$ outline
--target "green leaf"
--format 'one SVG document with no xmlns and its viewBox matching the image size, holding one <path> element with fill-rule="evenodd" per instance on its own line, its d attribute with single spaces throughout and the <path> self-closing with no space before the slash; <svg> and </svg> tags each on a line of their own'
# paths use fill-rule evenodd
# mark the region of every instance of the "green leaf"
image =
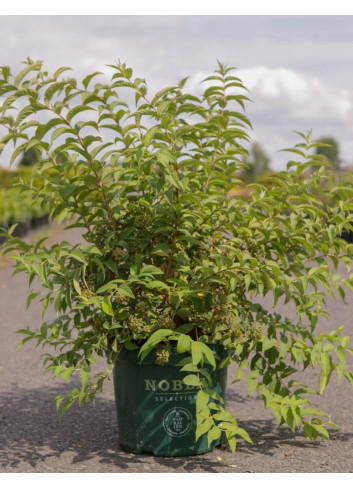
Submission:
<svg viewBox="0 0 353 489">
<path fill-rule="evenodd" d="M 150 351 L 162 341 L 168 339 L 170 336 L 176 334 L 173 330 L 161 328 L 153 332 L 146 342 L 143 344 L 139 351 L 139 356 L 141 356 L 141 361 L 147 356 Z"/>
<path fill-rule="evenodd" d="M 27 117 L 32 115 L 33 114 L 46 109 L 46 107 L 40 104 L 34 103 L 30 103 L 32 104 L 25 107 L 19 112 L 17 117 L 16 120 L 16 124 L 21 124 Z"/>
<path fill-rule="evenodd" d="M 233 423 L 235 422 L 235 418 L 228 412 L 224 410 L 222 410 L 212 415 L 214 420 L 219 421 L 223 421 Z M 216 403 L 214 406 L 212 404 L 212 408 L 216 408 L 220 409 L 220 405 L 219 407 Z M 211 404 L 209 406 L 211 409 Z"/>
<path fill-rule="evenodd" d="M 45 92 L 44 97 L 44 99 L 48 105 L 50 101 L 55 94 L 56 92 L 60 92 L 65 88 L 66 84 L 66 82 L 60 81 L 62 82 L 57 82 L 50 85 Z"/>
<path fill-rule="evenodd" d="M 191 345 L 192 361 L 193 365 L 197 365 L 201 362 L 203 354 L 203 344 L 196 341 L 193 341 Z"/>
<path fill-rule="evenodd" d="M 203 390 L 199 390 L 196 400 L 196 413 L 200 413 L 207 405 L 209 401 L 210 397 L 209 394 L 205 393 Z"/>
<path fill-rule="evenodd" d="M 191 374 L 183 378 L 183 382 L 187 385 L 192 386 L 201 386 L 201 382 L 200 378 L 197 375 Z"/>
<path fill-rule="evenodd" d="M 178 339 L 177 348 L 177 352 L 180 354 L 184 353 L 190 349 L 191 341 L 192 341 L 190 337 L 189 336 L 185 334 L 181 334 Z"/>
<path fill-rule="evenodd" d="M 258 387 L 258 385 L 256 381 L 252 378 L 248 376 L 247 379 L 247 383 L 249 395 L 251 398 L 252 396 Z"/>
<path fill-rule="evenodd" d="M 319 424 L 313 423 L 312 422 L 311 427 L 319 433 L 321 434 L 324 439 L 330 439 L 329 434 L 327 430 L 324 426 L 323 426 Z"/>
<path fill-rule="evenodd" d="M 196 441 L 204 434 L 210 430 L 214 425 L 214 424 L 211 417 L 207 417 L 202 423 L 197 423 L 196 432 Z"/>
<path fill-rule="evenodd" d="M 214 426 L 208 431 L 208 435 L 207 437 L 209 446 L 214 440 L 218 440 L 222 434 L 222 433 L 221 429 L 216 426 Z"/>
<path fill-rule="evenodd" d="M 112 307 L 111 301 L 110 301 L 109 297 L 105 297 L 103 301 L 102 302 L 102 309 L 104 312 L 105 313 L 111 316 L 115 315 L 114 314 Z"/>
<path fill-rule="evenodd" d="M 180 181 L 176 172 L 169 170 L 165 175 L 166 180 L 170 183 L 170 185 L 175 187 L 181 190 L 183 190 L 182 182 Z"/>
<path fill-rule="evenodd" d="M 301 415 L 304 416 L 311 415 L 315 416 L 319 416 L 326 415 L 326 413 L 316 408 L 304 408 L 306 409 L 301 409 Z"/>
<path fill-rule="evenodd" d="M 202 343 L 201 344 L 202 352 L 205 356 L 214 369 L 216 369 L 216 362 L 214 354 L 212 351 L 206 344 Z"/>
<path fill-rule="evenodd" d="M 320 394 L 322 394 L 326 387 L 329 381 L 334 367 L 332 362 L 331 355 L 327 352 L 321 353 L 322 370 L 319 377 L 319 390 Z"/>
<path fill-rule="evenodd" d="M 152 254 L 160 255 L 161 256 L 165 256 L 172 252 L 172 251 L 170 247 L 167 243 L 160 243 L 153 249 Z"/>
<path fill-rule="evenodd" d="M 90 376 L 91 371 L 90 367 L 86 367 L 81 370 L 81 375 L 82 389 L 85 386 Z"/>
<path fill-rule="evenodd" d="M 82 263 L 87 264 L 87 260 L 86 260 L 84 255 L 81 251 L 77 250 L 71 250 L 70 253 L 70 257 L 74 257 L 74 258 Z"/>
<path fill-rule="evenodd" d="M 85 105 L 79 105 L 81 106 L 77 106 L 70 110 L 66 116 L 66 120 L 69 122 L 78 114 L 84 111 L 92 110 L 96 110 L 95 109 L 89 106 Z"/>
<path fill-rule="evenodd" d="M 237 432 L 238 428 L 237 424 L 233 422 L 222 422 L 218 424 L 218 427 L 226 432 L 226 434 L 229 433 L 233 435 Z"/>
<path fill-rule="evenodd" d="M 151 274 L 154 275 L 158 274 L 159 275 L 164 274 L 164 272 L 160 269 L 155 266 L 151 265 L 146 265 L 148 266 L 145 266 L 141 269 L 140 274 L 141 275 Z"/>
<path fill-rule="evenodd" d="M 36 297 L 42 293 L 40 292 L 33 292 L 29 293 L 29 294 L 27 298 L 27 309 L 28 309 L 30 305 Z"/>
<path fill-rule="evenodd" d="M 61 416 L 63 416 L 70 406 L 75 402 L 75 398 L 72 398 L 66 401 L 61 409 L 61 413 L 60 411 Z M 58 407 L 58 404 L 57 405 Z"/>
<path fill-rule="evenodd" d="M 323 369 L 320 373 L 319 378 L 319 389 L 320 395 L 321 395 L 327 386 L 329 378 L 324 372 Z"/>
<path fill-rule="evenodd" d="M 130 287 L 126 284 L 121 284 L 118 288 L 118 292 L 119 292 L 123 295 L 130 298 L 135 298 L 135 297 Z"/>
<path fill-rule="evenodd" d="M 251 444 L 253 444 L 253 442 L 248 433 L 244 429 L 237 427 L 236 430 L 236 435 L 240 436 L 241 437 L 246 441 Z"/>
<path fill-rule="evenodd" d="M 104 149 L 109 146 L 112 146 L 112 144 L 113 143 L 109 142 L 98 146 L 91 151 L 91 155 L 92 159 L 95 159 L 100 152 Z M 101 140 L 100 136 L 99 138 L 95 138 L 96 141 L 101 141 Z"/>
<path fill-rule="evenodd" d="M 73 184 L 69 184 L 59 190 L 59 192 L 61 196 L 64 200 L 67 200 L 73 193 L 77 188 L 77 186 Z"/>
<path fill-rule="evenodd" d="M 157 154 L 156 154 L 158 162 L 164 167 L 168 167 L 171 163 L 176 161 L 176 157 L 174 153 L 170 150 L 166 148 L 161 148 L 163 149 L 159 150 Z"/>
<path fill-rule="evenodd" d="M 46 295 L 43 300 L 43 304 L 41 313 L 42 317 L 43 318 L 45 314 L 47 309 L 50 302 L 50 295 Z"/>
<path fill-rule="evenodd" d="M 63 378 L 63 379 L 67 380 L 75 371 L 77 369 L 73 366 L 64 369 L 61 374 Z"/>
<path fill-rule="evenodd" d="M 102 257 L 102 253 L 96 246 L 87 244 L 88 245 L 84 244 L 80 245 L 80 248 L 83 253 L 89 255 L 101 255 Z"/>
<path fill-rule="evenodd" d="M 56 80 L 57 79 L 59 75 L 66 71 L 72 70 L 72 68 L 68 67 L 61 67 L 55 71 L 53 76 Z"/>
<path fill-rule="evenodd" d="M 75 134 L 74 130 L 73 130 L 68 126 L 63 126 L 65 127 L 60 127 L 54 130 L 51 134 L 51 144 L 59 137 L 66 133 Z"/>
<path fill-rule="evenodd" d="M 20 155 L 25 151 L 27 144 L 28 143 L 24 143 L 22 144 L 16 148 L 11 157 L 10 162 L 10 167 L 11 167 L 13 163 L 19 155 Z"/>
<path fill-rule="evenodd" d="M 31 64 L 22 70 L 18 73 L 14 80 L 14 84 L 18 89 L 21 82 L 25 77 L 28 74 L 33 71 L 39 71 L 41 68 L 42 63 L 39 61 L 38 60 L 35 64 Z"/>
<path fill-rule="evenodd" d="M 154 126 L 150 128 L 146 133 L 143 140 L 145 146 L 149 146 L 153 138 L 156 134 L 160 132 L 159 128 L 156 126 Z"/>
<path fill-rule="evenodd" d="M 234 435 L 230 433 L 226 433 L 227 440 L 232 453 L 234 454 L 236 450 L 236 445 L 237 445 L 235 436 Z"/>
<path fill-rule="evenodd" d="M 81 288 L 78 281 L 74 279 L 73 282 L 74 287 L 76 291 L 80 296 L 82 292 L 81 289 Z"/>
<path fill-rule="evenodd" d="M 95 72 L 85 77 L 82 82 L 85 89 L 87 90 L 87 88 L 91 80 L 95 77 L 104 73 L 101 72 Z"/>
<path fill-rule="evenodd" d="M 170 293 L 170 289 L 168 285 L 163 282 L 156 280 L 152 280 L 154 281 L 149 282 L 146 284 L 148 288 L 152 289 L 156 289 L 158 290 L 162 289 L 166 290 Z"/>
</svg>

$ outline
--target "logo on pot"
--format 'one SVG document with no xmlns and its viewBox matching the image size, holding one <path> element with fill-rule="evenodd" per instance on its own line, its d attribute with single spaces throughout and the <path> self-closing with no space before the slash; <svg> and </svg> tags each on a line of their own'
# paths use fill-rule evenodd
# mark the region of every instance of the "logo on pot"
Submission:
<svg viewBox="0 0 353 489">
<path fill-rule="evenodd" d="M 166 412 L 163 419 L 163 426 L 166 432 L 171 436 L 176 437 L 180 437 L 186 435 L 190 431 L 192 423 L 192 418 L 190 412 L 183 408 L 179 407 L 175 407 Z"/>
</svg>

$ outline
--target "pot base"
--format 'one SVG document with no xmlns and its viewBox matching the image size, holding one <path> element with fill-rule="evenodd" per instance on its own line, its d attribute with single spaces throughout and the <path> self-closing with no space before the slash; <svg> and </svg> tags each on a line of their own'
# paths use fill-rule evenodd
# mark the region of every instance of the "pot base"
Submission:
<svg viewBox="0 0 353 489">
<path fill-rule="evenodd" d="M 198 387 L 185 385 L 182 380 L 188 373 L 180 371 L 180 367 L 176 365 L 183 357 L 177 354 L 171 355 L 170 360 L 166 365 L 155 365 L 153 354 L 148 355 L 141 364 L 138 355 L 138 351 L 125 351 L 120 352 L 118 361 L 114 369 L 114 382 L 119 438 L 120 444 L 124 450 L 130 453 L 140 454 L 144 452 L 151 453 L 156 456 L 184 456 L 200 454 L 209 452 L 221 444 L 222 436 L 208 445 L 207 434 L 202 435 L 196 442 L 196 402 Z M 214 390 L 224 398 L 227 368 L 213 370 L 210 365 L 208 370 L 213 382 Z"/>
</svg>

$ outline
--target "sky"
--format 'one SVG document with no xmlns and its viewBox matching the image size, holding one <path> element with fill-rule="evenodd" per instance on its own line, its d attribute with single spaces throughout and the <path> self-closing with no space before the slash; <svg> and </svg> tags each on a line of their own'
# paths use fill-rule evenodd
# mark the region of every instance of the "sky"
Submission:
<svg viewBox="0 0 353 489">
<path fill-rule="evenodd" d="M 301 142 L 296 131 L 305 133 L 312 129 L 314 138 L 333 136 L 338 142 L 343 166 L 353 166 L 353 15 L 327 14 L 323 15 L 235 14 L 164 14 L 165 9 L 151 10 L 148 16 L 143 8 L 135 8 L 139 15 L 131 15 L 133 8 L 122 14 L 116 13 L 81 15 L 81 10 L 70 16 L 63 11 L 54 14 L 44 9 L 35 15 L 0 15 L 0 66 L 9 65 L 14 73 L 21 68 L 21 62 L 29 56 L 33 59 L 42 59 L 47 70 L 52 71 L 61 66 L 70 66 L 73 70 L 72 75 L 79 79 L 94 71 L 107 71 L 106 65 L 122 60 L 132 67 L 135 75 L 146 79 L 150 92 L 175 84 L 183 77 L 189 76 L 187 87 L 191 90 L 199 91 L 199 82 L 217 68 L 217 59 L 237 69 L 236 75 L 241 78 L 249 90 L 250 101 L 246 106 L 245 112 L 252 122 L 251 141 L 260 143 L 271 160 L 271 166 L 276 170 L 284 170 L 288 155 L 280 150 Z M 0 156 L 0 164 L 6 166 L 5 156 Z"/>
</svg>

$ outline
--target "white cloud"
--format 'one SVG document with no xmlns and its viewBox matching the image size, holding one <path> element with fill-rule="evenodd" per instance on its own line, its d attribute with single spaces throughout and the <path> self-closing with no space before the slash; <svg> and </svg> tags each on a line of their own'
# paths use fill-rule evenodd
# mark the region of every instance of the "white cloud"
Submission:
<svg viewBox="0 0 353 489">
<path fill-rule="evenodd" d="M 255 113 L 257 103 L 260 110 L 266 106 L 267 114 L 271 117 L 276 116 L 272 109 L 278 109 L 288 117 L 300 121 L 317 121 L 328 120 L 340 122 L 348 122 L 352 114 L 353 104 L 353 93 L 346 89 L 336 89 L 327 85 L 316 78 L 296 72 L 287 68 L 272 68 L 265 66 L 256 66 L 250 68 L 237 70 L 235 74 L 241 79 L 250 92 L 250 97 L 255 105 Z M 209 74 L 197 71 L 190 79 L 188 84 L 189 89 L 200 91 L 200 84 Z"/>
<path fill-rule="evenodd" d="M 296 93 L 302 93 L 308 89 L 308 81 L 296 73 L 285 68 L 279 68 L 273 69 L 263 66 L 246 69 L 240 70 L 239 69 L 238 74 L 243 80 L 247 87 L 251 90 L 255 90 L 260 94 L 267 97 L 279 97 L 283 92 Z"/>
<path fill-rule="evenodd" d="M 347 90 L 337 89 L 328 86 L 317 78 L 302 74 L 286 68 L 270 68 L 265 66 L 261 66 L 237 71 L 239 76 L 252 93 L 253 100 L 260 98 L 271 102 L 280 103 L 283 111 L 284 109 L 290 118 L 305 121 L 317 121 L 328 120 L 340 122 L 348 122 L 352 112 L 353 104 L 353 93 Z"/>
</svg>

